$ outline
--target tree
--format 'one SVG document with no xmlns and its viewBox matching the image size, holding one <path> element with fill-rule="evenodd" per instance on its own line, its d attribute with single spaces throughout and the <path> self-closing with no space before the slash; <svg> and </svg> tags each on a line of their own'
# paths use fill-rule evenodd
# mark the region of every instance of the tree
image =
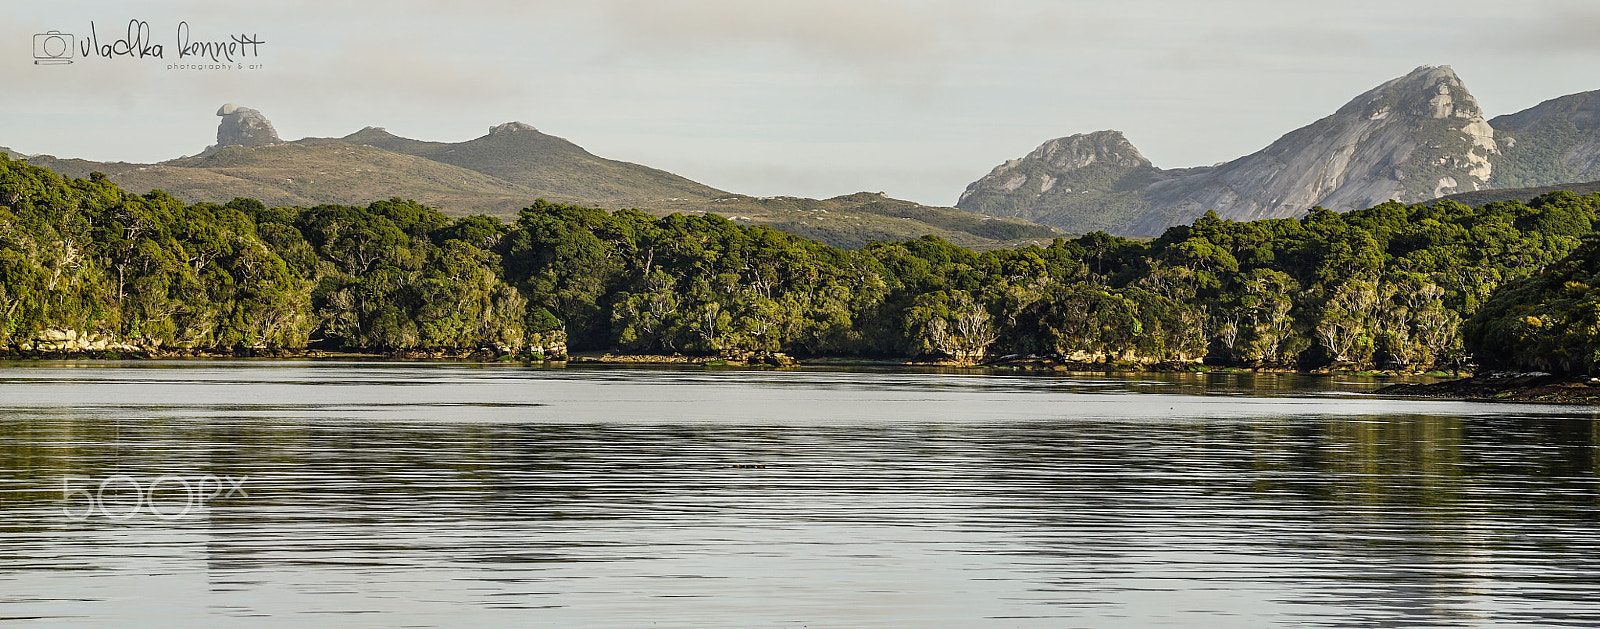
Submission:
<svg viewBox="0 0 1600 629">
<path fill-rule="evenodd" d="M 1362 363 L 1369 359 L 1373 351 L 1383 297 L 1376 283 L 1368 279 L 1357 278 L 1348 280 L 1329 290 L 1329 294 L 1322 306 L 1322 311 L 1315 330 L 1321 345 L 1335 363 Z"/>
<path fill-rule="evenodd" d="M 908 336 L 916 341 L 915 352 L 923 354 L 940 354 L 964 363 L 973 363 L 981 361 L 987 350 L 998 338 L 987 311 L 965 291 L 941 291 L 920 296 L 906 314 Z"/>
</svg>

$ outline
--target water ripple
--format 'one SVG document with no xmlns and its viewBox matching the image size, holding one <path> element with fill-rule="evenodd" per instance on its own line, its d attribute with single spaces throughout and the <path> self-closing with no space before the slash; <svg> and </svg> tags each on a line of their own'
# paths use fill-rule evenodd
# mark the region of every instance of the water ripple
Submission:
<svg viewBox="0 0 1600 629">
<path fill-rule="evenodd" d="M 230 362 L 21 367 L 0 370 L 0 422 L 5 478 L 0 479 L 0 619 L 37 619 L 126 627 L 212 626 L 250 622 L 306 627 L 477 626 L 1145 627 L 1158 625 L 1347 627 L 1596 626 L 1600 612 L 1589 600 L 1600 587 L 1600 434 L 1592 409 L 1390 400 L 1365 395 L 1372 381 L 1253 376 L 1047 377 L 985 374 L 592 370 L 400 363 Z M 240 495 L 213 497 L 182 517 L 70 517 L 83 501 L 63 500 L 63 486 L 86 487 L 115 476 L 244 479 Z M 112 483 L 103 497 L 109 509 L 136 506 L 128 486 Z M 185 496 L 169 481 L 159 498 L 171 509 Z"/>
</svg>

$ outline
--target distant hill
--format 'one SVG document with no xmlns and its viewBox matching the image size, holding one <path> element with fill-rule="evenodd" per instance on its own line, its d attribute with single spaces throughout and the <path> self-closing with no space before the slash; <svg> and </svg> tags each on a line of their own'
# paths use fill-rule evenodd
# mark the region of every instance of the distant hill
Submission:
<svg viewBox="0 0 1600 629">
<path fill-rule="evenodd" d="M 103 172 L 120 185 L 131 190 L 161 189 L 187 201 L 225 201 L 237 197 L 253 197 L 267 204 L 310 206 L 327 203 L 360 205 L 397 196 L 462 213 L 489 213 L 507 217 L 539 195 L 530 190 L 480 173 L 421 158 L 333 140 L 322 140 L 251 147 L 229 146 L 207 155 L 181 158 L 158 164 L 109 163 L 41 156 L 28 157 L 29 162 L 71 177 L 86 177 L 91 170 Z"/>
<path fill-rule="evenodd" d="M 1017 219 L 997 219 L 950 208 L 934 208 L 867 192 L 824 200 L 789 197 L 760 198 L 731 194 L 659 169 L 598 157 L 575 144 L 520 123 L 497 124 L 486 136 L 455 144 L 402 138 L 372 126 L 339 139 L 319 138 L 282 142 L 259 111 L 230 104 L 220 109 L 219 142 L 198 155 L 154 164 L 99 162 L 42 155 L 16 156 L 70 177 L 86 177 L 97 170 L 128 190 L 160 189 L 188 202 L 224 202 L 237 197 L 253 197 L 271 206 L 360 205 L 397 196 L 412 199 L 453 215 L 482 213 L 510 219 L 536 199 L 616 209 L 628 206 L 662 216 L 674 212 L 711 212 L 811 237 L 841 248 L 858 248 L 874 240 L 904 240 L 932 234 L 968 248 L 987 249 L 1050 241 L 1064 232 Z"/>
<path fill-rule="evenodd" d="M 570 141 L 539 132 L 536 128 L 518 121 L 492 127 L 487 135 L 460 143 L 425 142 L 396 136 L 380 128 L 369 127 L 343 138 L 347 142 L 381 148 L 393 152 L 417 156 L 487 174 L 534 190 L 541 195 L 566 198 L 614 201 L 632 201 L 675 198 L 706 199 L 722 196 L 727 193 L 668 172 L 636 164 L 598 157 Z"/>
<path fill-rule="evenodd" d="M 1564 190 L 1584 195 L 1600 193 L 1600 180 L 1594 182 L 1523 188 L 1495 189 L 1462 193 L 1442 197 L 1473 207 L 1504 201 L 1517 201 L 1526 202 L 1549 193 Z"/>
<path fill-rule="evenodd" d="M 1518 113 L 1500 116 L 1491 120 L 1502 154 L 1495 164 L 1494 187 L 1501 188 L 1539 187 L 1600 179 L 1600 89 L 1552 99 Z"/>
<path fill-rule="evenodd" d="M 1069 235 L 1059 230 L 1019 219 L 980 216 L 954 208 L 927 206 L 888 197 L 882 193 L 862 192 L 823 200 L 794 197 L 756 197 L 729 195 L 707 201 L 682 200 L 658 205 L 650 211 L 659 214 L 674 212 L 707 212 L 722 215 L 736 221 L 769 225 L 779 230 L 814 239 L 845 249 L 857 249 L 873 241 L 893 241 L 910 239 L 932 234 L 961 246 L 982 250 L 1037 244 L 1046 245 L 1055 238 Z"/>
</svg>

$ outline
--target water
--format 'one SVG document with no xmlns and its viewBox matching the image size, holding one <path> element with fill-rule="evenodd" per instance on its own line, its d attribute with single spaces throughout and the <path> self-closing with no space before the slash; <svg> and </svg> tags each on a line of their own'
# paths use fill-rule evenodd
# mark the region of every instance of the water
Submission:
<svg viewBox="0 0 1600 629">
<path fill-rule="evenodd" d="M 1600 625 L 1600 430 L 1594 409 L 1381 399 L 1366 394 L 1372 381 L 1288 376 L 1078 377 L 943 373 L 566 369 L 444 364 L 198 362 L 0 365 L 0 620 L 116 627 L 1435 627 Z"/>
</svg>

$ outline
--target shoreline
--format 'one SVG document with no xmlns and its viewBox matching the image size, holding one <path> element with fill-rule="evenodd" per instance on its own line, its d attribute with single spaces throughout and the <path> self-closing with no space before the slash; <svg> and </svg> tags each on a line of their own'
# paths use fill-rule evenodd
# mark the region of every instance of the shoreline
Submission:
<svg viewBox="0 0 1600 629">
<path fill-rule="evenodd" d="M 438 361 L 498 364 L 521 363 L 549 363 L 579 365 L 610 365 L 736 367 L 759 369 L 807 367 L 858 367 L 925 368 L 1080 373 L 1217 373 L 1319 375 L 1356 375 L 1378 377 L 1429 377 L 1439 379 L 1470 378 L 1471 372 L 1413 371 L 1327 367 L 1304 369 L 1275 366 L 1242 366 L 1208 365 L 1196 362 L 1079 362 L 1034 357 L 970 362 L 952 360 L 857 356 L 809 356 L 798 358 L 779 352 L 757 352 L 728 355 L 636 354 L 601 351 L 575 352 L 569 355 L 549 357 L 535 354 L 506 354 L 488 350 L 411 350 L 387 352 L 308 349 L 275 349 L 255 348 L 226 351 L 192 350 L 147 350 L 22 351 L 10 348 L 0 351 L 0 362 L 49 361 L 100 361 L 278 359 L 381 361 Z"/>
<path fill-rule="evenodd" d="M 1600 406 L 1600 378 L 1530 373 L 1411 372 L 1329 367 L 1307 370 L 1278 367 L 1219 366 L 1185 362 L 1143 363 L 1084 363 L 1032 358 L 966 363 L 948 360 L 845 356 L 817 356 L 797 359 L 781 353 L 754 353 L 739 355 L 632 354 L 605 352 L 578 352 L 568 356 L 503 355 L 489 350 L 463 351 L 458 350 L 374 352 L 316 350 L 250 349 L 226 352 L 192 350 L 138 351 L 19 352 L 14 350 L 0 353 L 0 364 L 42 361 L 106 362 L 133 361 L 282 360 L 384 362 L 438 362 L 513 365 L 541 365 L 548 368 L 585 367 L 693 367 L 744 370 L 784 370 L 808 368 L 937 370 L 943 372 L 1001 372 L 1073 375 L 1202 374 L 1257 374 L 1314 376 L 1360 376 L 1374 378 L 1433 378 L 1433 382 L 1397 382 L 1372 390 L 1369 394 L 1397 398 Z"/>
</svg>

